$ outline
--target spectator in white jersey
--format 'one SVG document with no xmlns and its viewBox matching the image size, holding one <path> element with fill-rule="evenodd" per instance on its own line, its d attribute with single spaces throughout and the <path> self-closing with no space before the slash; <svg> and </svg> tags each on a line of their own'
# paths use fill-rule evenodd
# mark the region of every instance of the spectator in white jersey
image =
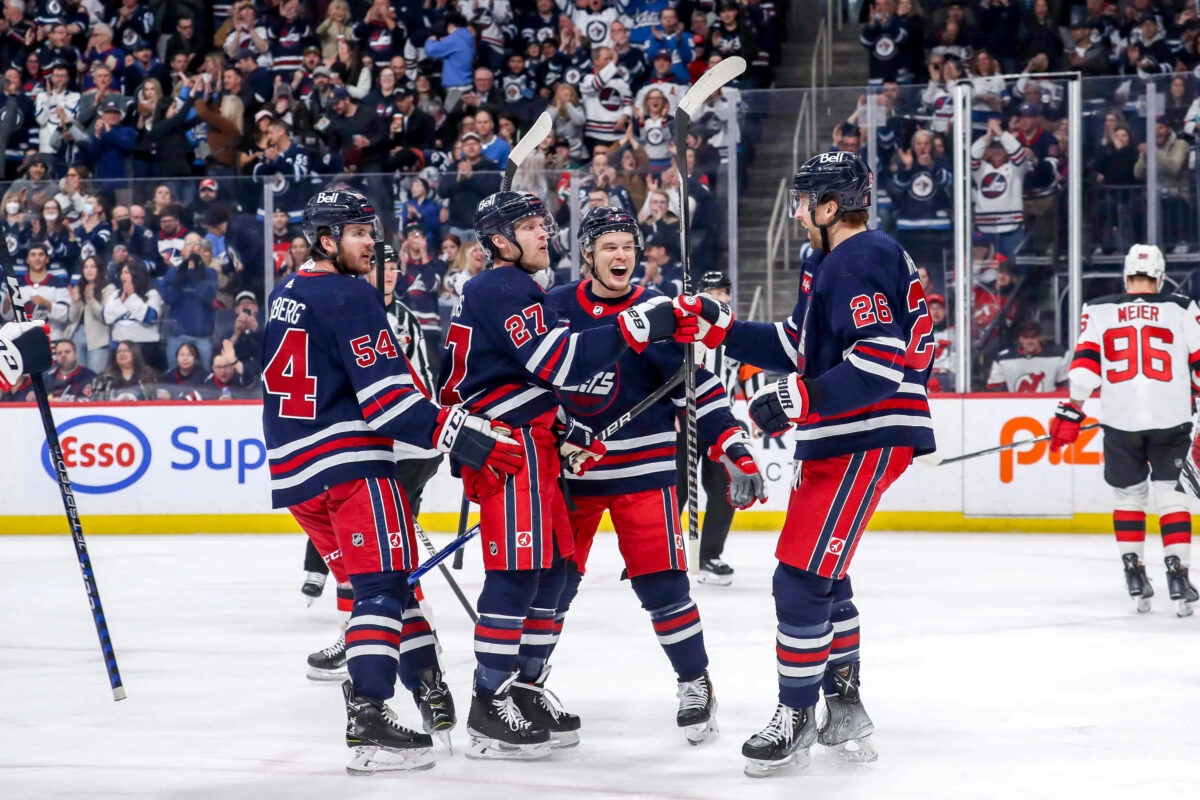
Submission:
<svg viewBox="0 0 1200 800">
<path fill-rule="evenodd" d="M 1045 344 L 1040 326 L 1037 322 L 1030 320 L 1017 329 L 1017 346 L 1003 350 L 997 356 L 992 366 L 987 385 L 988 391 L 1003 391 L 1019 393 L 1049 393 L 1066 384 L 1071 361 L 1061 346 Z"/>
</svg>

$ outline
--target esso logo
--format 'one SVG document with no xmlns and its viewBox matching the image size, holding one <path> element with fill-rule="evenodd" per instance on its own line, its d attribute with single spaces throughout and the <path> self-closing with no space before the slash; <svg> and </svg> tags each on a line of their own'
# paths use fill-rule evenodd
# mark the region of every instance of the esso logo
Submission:
<svg viewBox="0 0 1200 800">
<path fill-rule="evenodd" d="M 70 476 L 72 488 L 77 492 L 87 494 L 101 494 L 115 492 L 132 485 L 145 474 L 151 464 L 151 449 L 149 441 L 143 432 L 128 421 L 107 415 L 85 415 L 66 422 L 57 427 L 64 462 Z M 42 467 L 52 480 L 57 480 L 50 458 L 48 446 L 43 444 L 41 454 Z"/>
</svg>

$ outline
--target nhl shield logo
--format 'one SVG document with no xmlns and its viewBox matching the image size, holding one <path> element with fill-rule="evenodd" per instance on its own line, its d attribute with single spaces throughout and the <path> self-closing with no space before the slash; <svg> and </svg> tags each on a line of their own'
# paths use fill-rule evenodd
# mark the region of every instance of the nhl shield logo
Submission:
<svg viewBox="0 0 1200 800">
<path fill-rule="evenodd" d="M 496 556 L 498 553 L 498 548 L 496 542 L 489 542 L 489 551 L 492 556 Z"/>
<path fill-rule="evenodd" d="M 532 542 L 532 537 L 530 532 L 520 532 L 517 537 L 517 544 L 521 547 L 530 547 Z"/>
<path fill-rule="evenodd" d="M 362 533 L 353 533 L 351 539 L 353 546 L 358 547 L 363 546 L 364 542 L 364 537 Z"/>
<path fill-rule="evenodd" d="M 681 534 L 676 534 L 674 538 L 675 538 L 675 545 L 676 549 L 682 550 L 684 546 L 683 538 Z"/>
<path fill-rule="evenodd" d="M 389 543 L 391 548 L 397 549 L 402 547 L 402 537 L 400 533 L 389 533 Z"/>
</svg>

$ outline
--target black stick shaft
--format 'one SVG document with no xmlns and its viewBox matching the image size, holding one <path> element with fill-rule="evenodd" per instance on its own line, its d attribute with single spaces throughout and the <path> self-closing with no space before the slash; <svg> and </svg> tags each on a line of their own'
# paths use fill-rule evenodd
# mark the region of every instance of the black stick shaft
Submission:
<svg viewBox="0 0 1200 800">
<path fill-rule="evenodd" d="M 114 700 L 124 700 L 126 695 L 89 555 L 76 504 L 43 379 L 40 374 L 32 374 L 31 380 L 51 459 L 85 586 Z M 14 311 L 18 317 L 25 317 L 24 311 L 19 307 L 13 280 L 9 271 L 10 257 L 4 237 L 0 237 L 0 273 L 7 288 Z"/>
<path fill-rule="evenodd" d="M 1017 448 L 1027 445 L 1048 441 L 1053 437 L 1047 434 L 1031 439 L 1019 441 L 949 458 L 939 461 L 938 466 L 954 463 L 990 454 Z M 1097 429 L 1102 426 L 1098 423 L 1080 427 L 1080 432 Z"/>
<path fill-rule="evenodd" d="M 458 527 L 457 534 L 460 538 L 466 532 L 470 503 L 467 497 L 464 489 L 461 501 Z M 465 550 L 459 549 L 455 554 L 452 564 L 452 568 L 456 570 L 461 570 L 464 564 Z"/>
<path fill-rule="evenodd" d="M 684 357 L 685 407 L 686 477 L 689 552 L 690 560 L 695 562 L 699 539 L 697 467 L 698 459 L 697 406 L 695 372 L 696 367 L 694 350 L 692 344 L 686 344 Z M 675 119 L 676 147 L 675 160 L 679 178 L 680 208 L 680 231 L 682 266 L 685 293 L 695 293 L 697 289 L 692 275 L 688 240 L 690 219 L 687 155 L 687 132 L 691 122 L 688 114 L 679 109 Z M 689 565 L 689 572 L 697 572 L 698 564 L 693 563 Z"/>
</svg>

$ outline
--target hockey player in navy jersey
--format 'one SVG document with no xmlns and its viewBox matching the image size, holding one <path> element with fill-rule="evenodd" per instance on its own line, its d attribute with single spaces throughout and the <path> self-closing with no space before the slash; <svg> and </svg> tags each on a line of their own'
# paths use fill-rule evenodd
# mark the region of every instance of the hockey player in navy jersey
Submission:
<svg viewBox="0 0 1200 800">
<path fill-rule="evenodd" d="M 472 412 L 506 424 L 523 448 L 524 464 L 518 473 L 504 480 L 468 464 L 461 468 L 465 491 L 480 507 L 485 580 L 477 606 L 475 690 L 468 719 L 472 757 L 529 759 L 547 757 L 550 745 L 569 746 L 578 742 L 579 718 L 553 707 L 545 695 L 545 660 L 553 644 L 555 618 L 566 578 L 564 559 L 574 552 L 566 505 L 558 484 L 561 452 L 577 471 L 586 469 L 604 450 L 585 427 L 570 420 L 561 434 L 554 430 L 559 404 L 555 390 L 583 383 L 610 366 L 629 348 L 640 351 L 677 333 L 677 315 L 668 298 L 658 297 L 629 307 L 616 316 L 617 324 L 572 333 L 547 303 L 543 283 L 550 275 L 549 240 L 557 231 L 552 215 L 537 196 L 501 191 L 481 201 L 474 218 L 474 229 L 490 267 L 471 279 L 452 315 L 441 377 L 441 402 L 462 404 Z M 681 334 L 691 333 L 695 323 L 689 316 Z"/>
<path fill-rule="evenodd" d="M 691 743 L 698 743 L 716 731 L 716 706 L 698 608 L 690 596 L 684 539 L 677 512 L 675 453 L 675 410 L 684 402 L 682 389 L 636 417 L 605 441 L 606 455 L 593 469 L 566 478 L 576 508 L 569 513 L 575 551 L 568 562 L 566 586 L 558 605 L 554 631 L 556 638 L 586 567 L 587 556 L 605 510 L 612 519 L 633 590 L 648 613 L 659 641 L 677 674 L 679 703 L 676 722 Z M 637 219 L 617 207 L 590 208 L 581 223 L 578 236 L 583 257 L 590 269 L 588 279 L 555 288 L 548 297 L 551 308 L 577 332 L 613 327 L 618 314 L 635 304 L 660 295 L 654 289 L 632 284 L 633 270 L 643 246 Z M 683 350 L 676 342 L 661 342 L 638 352 L 626 351 L 613 365 L 582 383 L 560 387 L 558 393 L 568 413 L 596 430 L 605 428 L 670 379 L 683 365 Z M 713 444 L 709 456 L 723 465 L 742 491 L 742 508 L 766 497 L 762 477 L 748 447 L 748 438 L 732 416 L 724 386 L 709 370 L 697 369 L 698 400 L 697 415 L 702 441 Z"/>
<path fill-rule="evenodd" d="M 748 776 L 767 775 L 794 761 L 806 763 L 810 746 L 817 741 L 862 761 L 876 757 L 868 738 L 874 728 L 859 698 L 858 617 L 847 572 L 857 544 L 884 491 L 902 474 L 914 457 L 936 449 L 925 389 L 935 349 L 925 297 L 916 269 L 906 252 L 887 234 L 865 229 L 872 188 L 872 172 L 858 155 L 844 152 L 816 155 L 795 174 L 791 196 L 793 216 L 805 225 L 815 254 L 804 266 L 798 302 L 791 318 L 780 323 L 733 322 L 728 307 L 704 295 L 677 299 L 678 308 L 699 315 L 699 339 L 712 348 L 724 341 L 729 357 L 787 375 L 757 392 L 750 402 L 751 418 L 769 436 L 795 430 L 797 459 L 802 462 L 776 552 L 779 562 L 773 584 L 778 624 L 779 701 L 772 721 L 743 745 Z M 815 705 L 823 689 L 829 715 L 818 731 Z"/>
<path fill-rule="evenodd" d="M 413 521 L 405 492 L 393 476 L 393 440 L 449 452 L 458 462 L 485 473 L 514 473 L 521 467 L 522 450 L 504 429 L 459 407 L 441 408 L 418 392 L 391 330 L 379 290 L 359 277 L 372 271 L 374 248 L 382 236 L 378 216 L 367 198 L 352 190 L 318 192 L 306 205 L 302 220 L 315 257 L 277 287 L 270 298 L 264 346 L 264 425 L 274 508 L 286 507 L 315 541 L 333 536 L 354 592 L 353 610 L 345 637 L 349 680 L 343 684 L 347 713 L 346 743 L 355 750 L 346 769 L 353 774 L 432 767 L 431 737 L 401 727 L 384 702 L 393 695 L 409 591 L 406 579 L 417 560 Z"/>
</svg>

